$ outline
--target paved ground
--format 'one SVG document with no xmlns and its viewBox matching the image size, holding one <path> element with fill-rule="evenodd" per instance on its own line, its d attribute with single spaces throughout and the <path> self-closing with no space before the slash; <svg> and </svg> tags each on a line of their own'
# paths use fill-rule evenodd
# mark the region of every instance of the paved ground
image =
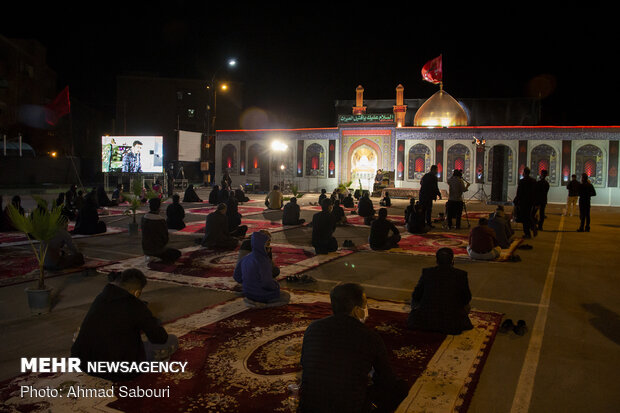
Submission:
<svg viewBox="0 0 620 413">
<path fill-rule="evenodd" d="M 467 271 L 473 296 L 472 308 L 500 312 L 507 318 L 526 321 L 530 331 L 524 336 L 498 334 L 484 369 L 470 408 L 469 412 L 617 412 L 620 392 L 618 373 L 620 366 L 620 296 L 617 246 L 620 210 L 609 207 L 593 207 L 592 233 L 577 233 L 578 217 L 561 217 L 561 205 L 550 205 L 547 212 L 546 230 L 530 242 L 533 250 L 518 250 L 523 261 L 516 263 L 488 263 L 457 260 L 457 266 Z M 94 273 L 69 275 L 48 279 L 57 292 L 56 303 L 51 313 L 41 316 L 29 315 L 23 291 L 25 284 L 0 288 L 0 332 L 3 342 L 0 358 L 0 380 L 16 375 L 19 356 L 67 356 L 72 334 L 79 325 L 93 298 L 106 282 L 105 277 Z M 323 265 L 309 272 L 318 282 L 303 288 L 327 291 L 340 280 L 363 283 L 369 297 L 407 301 L 423 267 L 434 265 L 434 258 L 374 252 L 358 252 Z M 164 320 L 169 320 L 235 296 L 231 293 L 153 282 L 149 282 L 143 295 L 155 313 Z M 87 256 L 109 259 L 122 259 L 141 255 L 139 240 L 125 233 L 77 240 L 78 244 Z M 309 228 L 274 233 L 274 241 L 309 245 Z M 337 228 L 336 235 L 340 242 L 350 238 L 357 244 L 364 243 L 369 229 L 358 227 Z M 191 237 L 172 235 L 172 244 L 180 248 L 192 245 Z M 396 199 L 389 214 L 401 214 L 408 201 Z M 113 216 L 102 218 L 115 227 L 125 225 L 128 218 Z M 467 205 L 470 211 L 491 210 L 493 207 L 474 202 Z M 315 194 L 300 198 L 301 204 L 316 200 Z M 264 216 L 275 220 L 280 213 L 272 212 Z M 313 212 L 303 211 L 304 218 L 310 219 Z M 194 216 L 187 220 L 203 220 L 205 216 Z M 298 288 L 283 281 L 282 287 Z M 437 211 L 443 210 L 443 203 L 437 203 Z"/>
</svg>

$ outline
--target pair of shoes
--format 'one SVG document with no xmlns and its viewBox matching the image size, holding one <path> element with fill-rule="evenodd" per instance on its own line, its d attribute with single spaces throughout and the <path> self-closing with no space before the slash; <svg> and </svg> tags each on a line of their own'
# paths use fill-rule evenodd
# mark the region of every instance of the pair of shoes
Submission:
<svg viewBox="0 0 620 413">
<path fill-rule="evenodd" d="M 523 244 L 519 246 L 518 245 L 517 249 L 529 250 L 533 249 L 533 246 L 532 246 L 528 244 Z"/>
<path fill-rule="evenodd" d="M 498 331 L 501 333 L 506 333 L 511 330 L 513 330 L 515 326 L 512 320 L 510 319 L 506 319 L 501 325 Z"/>
<path fill-rule="evenodd" d="M 517 335 L 522 336 L 528 331 L 528 329 L 524 320 L 519 320 L 513 330 Z"/>
<path fill-rule="evenodd" d="M 576 231 L 579 232 L 584 232 L 584 229 L 582 228 L 580 228 Z"/>
<path fill-rule="evenodd" d="M 345 240 L 343 243 L 343 247 L 347 247 L 351 248 L 355 247 L 355 244 L 351 241 L 353 240 Z"/>
<path fill-rule="evenodd" d="M 501 333 L 506 333 L 512 330 L 516 335 L 522 336 L 526 333 L 528 329 L 524 320 L 518 320 L 516 326 L 511 319 L 508 319 L 503 322 L 498 330 Z"/>
<path fill-rule="evenodd" d="M 530 235 L 524 235 L 523 238 L 526 239 L 530 239 L 533 237 Z"/>
<path fill-rule="evenodd" d="M 588 227 L 586 227 L 585 232 L 590 232 L 590 228 Z"/>
<path fill-rule="evenodd" d="M 297 275 L 287 276 L 286 279 L 287 282 L 304 283 L 309 283 L 316 282 L 316 280 L 312 277 L 305 274 L 301 275 Z"/>
</svg>

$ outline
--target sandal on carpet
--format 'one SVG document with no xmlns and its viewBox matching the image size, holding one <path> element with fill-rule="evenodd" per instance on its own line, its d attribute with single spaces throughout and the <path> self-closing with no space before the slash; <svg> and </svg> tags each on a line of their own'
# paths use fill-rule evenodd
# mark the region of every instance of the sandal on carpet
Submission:
<svg viewBox="0 0 620 413">
<path fill-rule="evenodd" d="M 524 320 L 519 320 L 516 326 L 514 326 L 513 330 L 517 335 L 522 336 L 526 333 L 528 329 Z"/>
<path fill-rule="evenodd" d="M 499 329 L 499 332 L 502 333 L 506 333 L 511 330 L 514 330 L 515 326 L 512 320 L 510 319 L 506 319 L 501 325 Z"/>
<path fill-rule="evenodd" d="M 287 282 L 299 282 L 300 280 L 300 279 L 298 275 L 290 275 L 292 276 L 287 276 L 286 279 Z"/>
<path fill-rule="evenodd" d="M 529 250 L 533 249 L 533 246 L 528 244 L 523 244 L 519 246 L 518 245 L 517 249 Z"/>
<path fill-rule="evenodd" d="M 299 282 L 304 283 L 312 283 L 317 281 L 312 277 L 305 274 L 304 274 L 299 278 Z"/>
</svg>

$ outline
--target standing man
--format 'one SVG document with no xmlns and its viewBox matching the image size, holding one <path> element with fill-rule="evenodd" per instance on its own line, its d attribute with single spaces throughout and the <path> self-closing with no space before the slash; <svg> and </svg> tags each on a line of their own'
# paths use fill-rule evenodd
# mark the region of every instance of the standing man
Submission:
<svg viewBox="0 0 620 413">
<path fill-rule="evenodd" d="M 432 165 L 429 172 L 423 176 L 420 182 L 419 201 L 425 210 L 425 217 L 427 225 L 433 228 L 432 221 L 431 222 L 433 202 L 438 198 L 441 199 L 441 194 L 438 188 L 437 169 L 438 171 L 437 165 Z"/>
<path fill-rule="evenodd" d="M 548 175 L 548 170 L 542 170 L 540 178 L 536 183 L 535 192 L 535 209 L 534 216 L 537 210 L 539 215 L 538 222 L 538 230 L 541 231 L 543 230 L 543 225 L 545 218 L 545 211 L 547 203 L 547 199 L 549 188 L 549 183 L 545 180 Z"/>
<path fill-rule="evenodd" d="M 141 165 L 140 151 L 143 145 L 141 141 L 137 140 L 133 142 L 131 150 L 123 156 L 122 167 L 122 172 L 142 172 Z"/>
<path fill-rule="evenodd" d="M 172 197 L 173 196 L 174 186 L 174 164 L 170 163 L 167 171 L 167 191 L 168 197 Z"/>
<path fill-rule="evenodd" d="M 456 229 L 460 229 L 462 210 L 463 212 L 463 192 L 468 191 L 470 184 L 465 182 L 462 178 L 462 174 L 460 170 L 454 170 L 452 177 L 448 180 L 449 192 L 449 197 L 446 204 L 448 229 L 452 229 L 452 219 L 455 218 Z"/>
<path fill-rule="evenodd" d="M 568 194 L 566 207 L 565 216 L 573 216 L 574 211 L 576 207 L 579 196 L 579 188 L 580 184 L 577 179 L 577 175 L 573 174 L 570 181 L 567 185 Z"/>
<path fill-rule="evenodd" d="M 333 315 L 313 322 L 307 328 L 304 335 L 301 355 L 302 375 L 299 412 L 343 413 L 364 412 L 386 412 L 395 410 L 408 393 L 407 384 L 397 378 L 390 365 L 386 346 L 377 332 L 364 324 L 368 316 L 368 306 L 365 292 L 359 284 L 347 283 L 335 286 L 330 293 L 331 304 Z"/>
<path fill-rule="evenodd" d="M 523 177 L 518 181 L 517 192 L 513 202 L 516 207 L 517 212 L 516 214 L 517 222 L 521 222 L 523 226 L 524 236 L 526 239 L 531 238 L 531 232 L 533 232 L 535 237 L 537 234 L 537 227 L 533 213 L 535 194 L 536 181 L 530 176 L 530 169 L 526 166 L 523 171 Z"/>
<path fill-rule="evenodd" d="M 580 226 L 577 232 L 590 232 L 590 220 L 591 198 L 592 196 L 596 196 L 596 192 L 593 186 L 589 180 L 587 174 L 583 172 L 582 176 L 581 183 L 579 187 L 579 199 L 580 221 Z"/>
</svg>

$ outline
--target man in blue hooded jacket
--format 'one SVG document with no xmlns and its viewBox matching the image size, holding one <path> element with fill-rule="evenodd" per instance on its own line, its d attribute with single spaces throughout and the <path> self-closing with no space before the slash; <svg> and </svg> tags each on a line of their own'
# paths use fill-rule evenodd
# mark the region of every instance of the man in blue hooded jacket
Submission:
<svg viewBox="0 0 620 413">
<path fill-rule="evenodd" d="M 269 237 L 261 232 L 254 232 L 251 236 L 251 240 L 252 252 L 241 259 L 236 266 L 233 277 L 238 283 L 242 284 L 242 291 L 245 297 L 246 303 L 254 307 L 270 307 L 288 304 L 290 300 L 290 295 L 284 291 L 280 291 L 280 287 L 277 281 L 273 278 L 272 267 L 272 262 L 267 252 L 266 248 L 269 242 Z"/>
</svg>

